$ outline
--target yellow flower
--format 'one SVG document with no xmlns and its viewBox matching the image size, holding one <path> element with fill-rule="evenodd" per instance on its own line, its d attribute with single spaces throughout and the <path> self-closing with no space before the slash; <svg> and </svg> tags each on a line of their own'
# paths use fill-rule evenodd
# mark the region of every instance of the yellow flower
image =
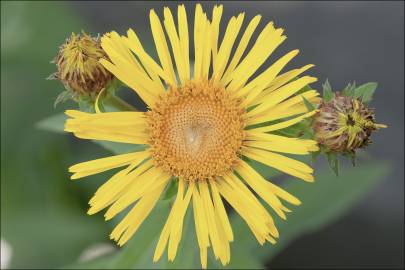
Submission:
<svg viewBox="0 0 405 270">
<path fill-rule="evenodd" d="M 133 207 L 112 233 L 111 238 L 124 245 L 136 231 L 155 205 L 170 182 L 178 181 L 177 195 L 159 239 L 153 260 L 157 262 L 168 245 L 168 260 L 174 261 L 182 233 L 183 221 L 190 203 L 193 209 L 196 232 L 203 267 L 207 267 L 207 248 L 212 247 L 215 257 L 225 265 L 230 262 L 230 243 L 235 238 L 223 202 L 224 198 L 245 221 L 258 241 L 262 245 L 267 241 L 274 244 L 279 235 L 272 217 L 257 197 L 261 198 L 283 219 L 289 210 L 281 200 L 297 206 L 301 202 L 292 195 L 265 179 L 246 162 L 246 158 L 255 160 L 276 169 L 309 182 L 313 181 L 313 170 L 305 164 L 283 155 L 288 154 L 304 155 L 319 149 L 315 141 L 281 136 L 270 132 L 285 128 L 313 115 L 315 111 L 308 112 L 302 97 L 314 103 L 319 102 L 318 93 L 314 90 L 295 95 L 300 89 L 317 79 L 307 76 L 295 79 L 313 65 L 309 65 L 280 74 L 281 70 L 299 52 L 295 49 L 279 59 L 259 75 L 254 75 L 269 56 L 286 38 L 281 28 L 275 28 L 272 22 L 265 25 L 255 42 L 251 38 L 261 19 L 259 15 L 252 19 L 244 32 L 239 34 L 244 18 L 244 13 L 230 19 L 223 38 L 219 45 L 219 28 L 223 7 L 214 6 L 212 20 L 208 19 L 201 6 L 196 4 L 194 27 L 194 62 L 192 72 L 189 57 L 190 40 L 185 6 L 179 5 L 177 14 L 178 22 L 176 27 L 170 10 L 165 7 L 163 27 L 154 10 L 150 11 L 150 23 L 160 65 L 147 54 L 134 31 L 129 29 L 126 36 L 120 36 L 114 31 L 102 37 L 102 46 L 110 60 L 100 60 L 104 67 L 136 92 L 148 106 L 148 112 L 114 112 L 90 114 L 78 111 L 66 111 L 71 118 L 67 120 L 65 130 L 73 133 L 80 138 L 146 145 L 146 150 L 99 159 L 74 165 L 70 169 L 75 179 L 120 167 L 125 167 L 99 188 L 90 202 L 89 215 L 108 207 L 105 217 L 109 220 L 128 207 Z M 273 121 L 270 125 L 258 127 L 257 124 Z M 235 44 L 238 35 L 242 35 L 239 43 Z M 165 30 L 171 44 L 166 42 Z M 249 43 L 254 46 L 246 52 Z M 173 65 L 172 58 L 177 68 L 177 74 Z"/>
</svg>

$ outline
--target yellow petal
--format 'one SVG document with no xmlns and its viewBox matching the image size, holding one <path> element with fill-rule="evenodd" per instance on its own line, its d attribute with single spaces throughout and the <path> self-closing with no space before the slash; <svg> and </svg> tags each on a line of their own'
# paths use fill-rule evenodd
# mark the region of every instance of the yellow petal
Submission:
<svg viewBox="0 0 405 270">
<path fill-rule="evenodd" d="M 204 14 L 205 24 L 204 30 L 202 36 L 204 43 L 201 62 L 201 78 L 205 80 L 208 80 L 211 58 L 211 35 L 212 27 L 209 21 L 206 17 Z"/>
<path fill-rule="evenodd" d="M 246 141 L 242 144 L 249 147 L 251 147 L 260 148 L 266 150 L 276 152 L 292 154 L 303 155 L 309 154 L 309 152 L 313 151 L 317 151 L 318 147 L 316 146 L 316 142 L 312 145 L 308 145 L 304 144 L 305 140 L 291 140 L 289 141 Z"/>
<path fill-rule="evenodd" d="M 212 21 L 211 26 L 212 24 L 211 39 L 211 43 L 213 58 L 213 63 L 214 61 L 215 63 L 218 52 L 218 44 L 219 28 L 222 15 L 223 11 L 223 5 L 218 5 L 220 6 L 215 5 L 213 10 Z"/>
<path fill-rule="evenodd" d="M 181 50 L 183 56 L 184 66 L 184 75 L 186 79 L 190 79 L 190 70 L 189 49 L 189 39 L 188 26 L 187 17 L 184 5 L 179 5 L 178 8 L 178 20 L 179 34 Z"/>
<path fill-rule="evenodd" d="M 170 236 L 171 230 L 172 224 L 173 226 L 174 215 L 176 203 L 179 197 L 179 193 L 178 192 L 175 203 L 171 209 L 168 218 L 160 235 L 155 251 L 153 259 L 153 262 L 157 262 L 161 257 L 165 249 Z"/>
<path fill-rule="evenodd" d="M 168 48 L 162 26 L 158 17 L 153 8 L 150 12 L 150 21 L 152 33 L 156 48 L 160 61 L 164 71 L 170 79 L 170 84 L 174 86 L 177 85 L 176 77 L 174 71 L 170 53 Z"/>
<path fill-rule="evenodd" d="M 203 247 L 205 248 L 200 248 L 200 259 L 201 261 L 202 269 L 206 269 L 207 267 L 207 247 Z"/>
<path fill-rule="evenodd" d="M 151 168 L 151 169 L 140 175 L 136 178 L 120 197 L 118 200 L 113 203 L 104 215 L 106 220 L 108 220 L 112 218 L 131 204 L 142 197 L 145 194 L 154 189 L 162 184 L 167 182 L 170 176 L 155 168 Z"/>
<path fill-rule="evenodd" d="M 243 148 L 243 154 L 247 157 L 251 158 L 264 164 L 284 172 L 293 176 L 295 176 L 308 182 L 313 182 L 314 179 L 312 175 L 313 169 L 307 165 L 303 163 L 287 157 L 267 151 L 251 148 Z"/>
<path fill-rule="evenodd" d="M 282 204 L 274 193 L 267 185 L 267 181 L 258 173 L 246 163 L 242 160 L 240 164 L 236 169 L 238 173 L 255 192 L 270 206 L 274 209 L 274 210 L 282 219 L 286 219 L 285 213 L 281 210 Z"/>
<path fill-rule="evenodd" d="M 117 173 L 99 188 L 89 202 L 91 206 L 88 212 L 89 215 L 96 213 L 116 201 L 126 190 L 128 186 L 130 186 L 133 181 L 135 181 L 138 176 L 151 168 L 153 165 L 152 161 L 149 160 L 139 165 L 136 169 L 137 164 L 132 164 L 125 169 Z"/>
<path fill-rule="evenodd" d="M 249 118 L 259 123 L 262 122 L 271 121 L 288 117 L 307 112 L 308 110 L 304 103 L 303 98 L 307 99 L 311 103 L 315 105 L 319 103 L 320 99 L 318 96 L 320 94 L 314 90 L 310 90 L 298 95 L 290 98 L 280 103 L 273 107 L 263 111 L 262 113 L 258 114 L 251 118 Z"/>
<path fill-rule="evenodd" d="M 65 123 L 65 131 L 74 133 L 76 137 L 87 139 L 105 140 L 117 142 L 136 144 L 146 144 L 148 135 L 144 131 L 146 125 L 144 121 L 142 113 L 138 112 L 111 112 L 113 113 L 82 114 L 78 117 L 73 119 L 68 119 Z"/>
<path fill-rule="evenodd" d="M 251 129 L 252 132 L 268 132 L 283 129 L 298 123 L 302 121 L 304 119 L 312 116 L 319 110 L 313 110 L 309 112 L 289 120 L 281 122 L 276 124 L 270 125 L 263 127 Z M 253 117 L 252 120 L 248 122 L 251 125 L 262 123 L 255 121 Z M 267 122 L 266 120 L 262 122 Z"/>
<path fill-rule="evenodd" d="M 264 244 L 266 240 L 267 236 L 271 231 L 276 232 L 274 225 L 271 218 L 265 209 L 259 204 L 251 197 L 244 191 L 234 184 L 231 177 L 225 177 L 229 178 L 224 181 L 218 181 L 218 189 L 221 194 L 230 204 L 235 210 L 243 219 L 247 224 L 256 238 L 260 244 Z M 230 187 L 232 183 L 233 187 Z M 274 228 L 270 227 L 273 226 Z"/>
<path fill-rule="evenodd" d="M 103 36 L 101 40 L 101 45 L 107 54 L 112 63 L 106 59 L 100 59 L 99 61 L 103 66 L 120 80 L 126 84 L 131 88 L 150 106 L 152 106 L 156 100 L 158 92 L 151 91 L 157 87 L 156 81 L 151 80 L 148 75 L 131 53 L 127 46 L 124 38 L 119 37 L 117 33 L 113 32 Z"/>
<path fill-rule="evenodd" d="M 197 4 L 195 9 L 194 28 L 194 57 L 195 55 L 194 62 L 194 71 L 193 78 L 195 79 L 199 79 L 201 75 L 201 69 L 202 59 L 203 49 L 202 44 L 203 46 L 203 41 L 201 40 L 201 36 L 203 35 L 206 22 L 201 5 Z"/>
<path fill-rule="evenodd" d="M 305 76 L 298 79 L 282 87 L 277 90 L 270 93 L 262 99 L 262 103 L 256 107 L 252 110 L 248 112 L 248 116 L 253 116 L 266 110 L 276 105 L 285 99 L 297 92 L 305 86 L 318 80 L 313 77 Z"/>
<path fill-rule="evenodd" d="M 222 201 L 215 181 L 213 179 L 210 183 L 214 205 L 216 213 L 218 213 L 218 218 L 220 219 L 221 223 L 222 226 L 227 237 L 227 241 L 233 241 L 233 234 L 231 225 L 229 221 L 228 216 L 225 209 Z"/>
<path fill-rule="evenodd" d="M 215 219 L 216 219 L 214 209 L 211 198 L 209 192 L 208 186 L 206 182 L 204 181 L 198 183 L 198 185 L 200 189 L 202 201 L 203 201 L 204 205 L 205 216 L 207 220 L 208 230 L 209 235 L 212 245 L 215 257 L 219 258 L 222 252 L 218 230 Z"/>
<path fill-rule="evenodd" d="M 171 210 L 172 213 L 173 211 L 173 220 L 172 224 L 170 228 L 169 239 L 168 260 L 173 261 L 176 254 L 177 249 L 177 245 L 175 248 L 174 243 L 174 239 L 172 236 L 173 232 L 174 234 L 174 229 L 173 229 L 179 221 L 179 217 L 181 216 L 180 210 L 181 212 L 181 204 L 183 199 L 185 186 L 184 187 L 184 182 L 179 180 L 178 183 L 178 190 L 177 194 L 176 199 Z"/>
<path fill-rule="evenodd" d="M 241 106 L 249 106 L 266 87 L 267 85 L 271 83 L 278 74 L 284 67 L 286 65 L 300 52 L 297 50 L 293 50 L 285 55 L 279 59 L 267 69 L 257 77 L 250 82 L 244 87 L 240 90 L 237 96 L 247 95 L 246 99 L 242 102 Z"/>
<path fill-rule="evenodd" d="M 170 79 L 160 66 L 147 54 L 142 45 L 134 30 L 130 29 L 127 32 L 127 37 L 123 37 L 123 41 L 126 45 L 133 53 L 137 55 L 142 65 L 145 69 L 147 73 L 156 84 L 156 88 L 152 91 L 160 94 L 166 90 L 165 89 L 159 77 L 169 83 Z"/>
<path fill-rule="evenodd" d="M 275 49 L 284 41 L 286 37 L 282 35 L 283 29 L 274 29 L 273 23 L 269 23 L 264 29 L 261 33 L 250 51 L 232 73 L 232 81 L 227 89 L 231 91 L 236 91 L 240 89 L 256 71 L 266 60 Z"/>
<path fill-rule="evenodd" d="M 311 68 L 315 66 L 311 64 L 310 64 L 298 69 L 294 69 L 284 73 L 276 77 L 270 84 L 266 86 L 266 89 L 252 102 L 252 106 L 253 105 L 261 103 L 261 98 L 271 92 L 277 89 L 287 83 L 296 78 L 302 73 Z"/>
<path fill-rule="evenodd" d="M 289 203 L 295 205 L 300 205 L 301 203 L 301 201 L 297 198 L 291 194 L 274 184 L 270 182 L 267 182 L 270 187 L 276 195 Z"/>
<path fill-rule="evenodd" d="M 184 218 L 189 205 L 192 194 L 193 194 L 194 184 L 192 181 L 189 185 L 187 192 L 183 199 L 183 192 L 179 193 L 180 197 L 177 207 L 177 212 L 174 213 L 174 219 L 177 221 L 172 224 L 170 236 L 169 245 L 168 257 L 169 261 L 173 261 L 175 258 L 177 253 L 177 249 L 181 239 L 182 230 Z M 179 186 L 184 184 L 184 180 L 179 180 Z"/>
<path fill-rule="evenodd" d="M 190 78 L 187 78 L 185 64 L 179 37 L 177 33 L 173 17 L 171 12 L 169 8 L 165 7 L 164 10 L 164 22 L 165 28 L 169 38 L 172 48 L 173 53 L 179 76 L 181 83 L 183 84 Z"/>
<path fill-rule="evenodd" d="M 257 15 L 251 20 L 244 33 L 235 52 L 235 53 L 222 78 L 221 81 L 223 85 L 227 85 L 230 81 L 232 72 L 233 72 L 237 65 L 238 65 L 241 58 L 246 49 L 249 42 L 255 30 L 261 19 L 261 15 Z"/>
<path fill-rule="evenodd" d="M 142 223 L 149 214 L 155 205 L 159 198 L 167 182 L 165 182 L 151 191 L 140 200 L 132 209 L 127 215 L 116 227 L 111 234 L 111 238 L 117 241 L 120 246 L 124 245 L 137 230 Z"/>
<path fill-rule="evenodd" d="M 220 80 L 222 76 L 229 59 L 230 54 L 240 29 L 243 22 L 244 17 L 244 13 L 240 13 L 236 18 L 232 17 L 228 24 L 227 28 L 216 58 L 213 64 L 213 76 L 215 80 Z"/>
<path fill-rule="evenodd" d="M 274 225 L 273 219 L 268 212 L 261 203 L 256 197 L 238 177 L 234 174 L 231 174 L 223 178 L 230 184 L 230 185 L 236 193 L 238 193 L 244 197 L 246 209 L 250 212 L 251 216 L 253 212 L 252 209 L 256 209 L 257 216 L 256 214 L 254 219 L 258 219 L 268 227 L 270 224 L 271 233 L 278 237 L 278 233 Z M 247 207 L 247 203 L 251 204 Z"/>
<path fill-rule="evenodd" d="M 203 206 L 199 192 L 197 188 L 196 187 L 193 191 L 192 199 L 193 201 L 193 209 L 195 225 L 196 232 L 198 244 L 199 244 L 200 250 L 206 250 L 206 249 L 209 245 L 207 223 Z"/>
<path fill-rule="evenodd" d="M 82 177 L 91 175 L 106 171 L 115 168 L 127 165 L 131 163 L 135 163 L 137 164 L 146 158 L 149 154 L 144 151 L 140 151 L 142 152 L 137 152 L 126 154 L 112 156 L 110 157 L 102 158 L 90 161 L 79 163 L 70 167 L 69 172 L 76 173 L 71 176 L 71 179 L 77 179 Z"/>
<path fill-rule="evenodd" d="M 128 69 L 127 65 L 120 65 L 122 64 L 115 65 L 104 59 L 100 59 L 99 62 L 109 71 L 117 78 L 128 86 L 136 92 L 148 106 L 153 106 L 155 102 L 157 97 L 146 89 L 154 89 L 152 88 L 147 88 L 141 83 L 147 84 L 148 82 L 145 78 L 145 80 L 140 79 L 142 78 L 139 72 L 135 70 Z"/>
</svg>

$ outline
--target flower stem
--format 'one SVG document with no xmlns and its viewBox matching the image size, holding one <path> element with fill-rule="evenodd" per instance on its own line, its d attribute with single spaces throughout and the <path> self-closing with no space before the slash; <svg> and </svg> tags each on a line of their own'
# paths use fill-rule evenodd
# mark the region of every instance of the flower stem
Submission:
<svg viewBox="0 0 405 270">
<path fill-rule="evenodd" d="M 107 103 L 120 111 L 139 111 L 139 109 L 128 103 L 119 97 L 115 95 L 111 95 L 111 97 L 106 101 Z"/>
</svg>

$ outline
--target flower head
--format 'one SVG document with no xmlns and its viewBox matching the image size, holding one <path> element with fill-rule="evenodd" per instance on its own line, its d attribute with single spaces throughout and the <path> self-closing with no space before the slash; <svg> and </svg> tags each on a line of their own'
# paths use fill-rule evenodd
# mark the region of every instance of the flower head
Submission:
<svg viewBox="0 0 405 270">
<path fill-rule="evenodd" d="M 75 94 L 81 96 L 94 96 L 98 93 L 113 79 L 113 75 L 108 71 L 99 63 L 99 59 L 108 57 L 101 47 L 99 38 L 92 37 L 84 32 L 81 34 L 77 34 L 73 33 L 60 48 L 59 52 L 55 60 L 57 67 L 57 71 L 53 76 L 58 79 L 64 84 L 66 88 L 70 90 Z"/>
<path fill-rule="evenodd" d="M 301 88 L 317 80 L 309 76 L 297 77 L 313 65 L 308 65 L 282 73 L 282 69 L 298 54 L 298 50 L 293 50 L 279 59 L 259 75 L 254 75 L 276 48 L 286 39 L 282 29 L 274 27 L 272 22 L 266 24 L 255 41 L 251 38 L 262 17 L 255 16 L 241 33 L 244 13 L 230 19 L 223 38 L 219 43 L 219 28 L 223 7 L 215 5 L 211 21 L 200 5 L 196 5 L 194 27 L 194 64 L 189 59 L 190 38 L 185 7 L 180 5 L 177 12 L 178 28 L 169 9 L 165 7 L 163 27 L 154 10 L 150 11 L 150 21 L 159 61 L 157 62 L 147 54 L 135 32 L 129 29 L 126 37 L 114 32 L 108 33 L 100 41 L 109 58 L 99 60 L 103 66 L 137 93 L 148 106 L 147 112 L 115 112 L 91 114 L 78 111 L 66 111 L 71 118 L 66 121 L 65 130 L 81 138 L 145 145 L 144 151 L 113 156 L 74 165 L 70 169 L 75 179 L 120 167 L 125 167 L 102 185 L 91 200 L 89 215 L 108 208 L 105 218 L 109 220 L 131 205 L 131 210 L 112 232 L 111 237 L 121 245 L 125 244 L 137 230 L 153 208 L 170 182 L 175 181 L 178 185 L 177 195 L 159 239 L 154 256 L 154 261 L 159 260 L 168 245 L 168 260 L 175 259 L 182 232 L 183 220 L 191 203 L 193 209 L 197 240 L 199 246 L 202 266 L 207 267 L 207 248 L 212 247 L 215 257 L 225 265 L 230 261 L 230 243 L 235 239 L 223 200 L 227 201 L 245 221 L 261 245 L 267 241 L 274 244 L 279 235 L 272 216 L 256 197 L 263 199 L 283 220 L 289 211 L 284 202 L 299 206 L 300 200 L 261 176 L 247 160 L 252 159 L 308 182 L 313 182 L 312 170 L 309 166 L 283 154 L 305 155 L 318 150 L 316 141 L 282 136 L 271 132 L 289 127 L 314 114 L 315 110 L 308 112 L 302 97 L 313 103 L 319 102 L 318 93 L 313 90 L 297 93 Z M 242 35 L 239 43 L 235 44 L 238 35 Z M 254 45 L 246 52 L 249 43 Z M 164 29 L 169 39 L 168 44 Z"/>
<path fill-rule="evenodd" d="M 326 151 L 330 151 L 338 153 L 345 153 L 352 152 L 359 148 L 365 147 L 371 143 L 370 136 L 372 132 L 380 128 L 385 128 L 385 125 L 375 123 L 374 110 L 365 106 L 360 99 L 352 98 L 354 97 L 345 96 L 337 92 L 331 100 L 327 102 L 323 100 L 320 104 L 319 109 L 314 118 L 313 124 L 315 136 L 317 141 L 326 148 Z"/>
</svg>

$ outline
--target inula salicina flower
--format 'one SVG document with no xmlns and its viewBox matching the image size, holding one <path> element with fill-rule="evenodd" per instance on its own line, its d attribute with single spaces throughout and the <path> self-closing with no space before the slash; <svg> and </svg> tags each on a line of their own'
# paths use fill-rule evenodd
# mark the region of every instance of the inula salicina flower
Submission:
<svg viewBox="0 0 405 270">
<path fill-rule="evenodd" d="M 113 79 L 113 75 L 108 71 L 99 63 L 99 59 L 108 57 L 101 47 L 99 38 L 92 37 L 84 32 L 80 34 L 71 33 L 70 38 L 66 39 L 65 43 L 60 46 L 59 52 L 54 61 L 57 66 L 57 72 L 53 74 L 53 78 L 59 79 L 71 93 L 70 94 L 74 97 L 78 97 L 82 96 L 87 97 L 94 97 Z"/>
<path fill-rule="evenodd" d="M 168 245 L 168 260 L 174 261 L 181 238 L 184 217 L 191 203 L 202 266 L 207 268 L 207 251 L 210 246 L 216 258 L 226 265 L 230 260 L 230 242 L 238 238 L 233 233 L 224 204 L 225 199 L 244 220 L 262 246 L 266 241 L 274 244 L 279 235 L 272 216 L 260 202 L 258 196 L 270 206 L 279 217 L 286 219 L 285 213 L 290 211 L 284 204 L 300 205 L 300 200 L 261 176 L 245 159 L 248 158 L 309 182 L 313 181 L 313 170 L 307 165 L 283 154 L 305 155 L 318 150 L 316 141 L 282 136 L 271 133 L 295 124 L 314 114 L 315 110 L 308 112 L 302 97 L 314 103 L 319 102 L 318 93 L 313 90 L 297 93 L 303 87 L 317 80 L 313 77 L 307 76 L 297 77 L 313 66 L 309 65 L 281 73 L 282 68 L 298 54 L 298 50 L 294 50 L 281 57 L 256 77 L 256 72 L 277 47 L 286 39 L 281 28 L 276 28 L 272 22 L 265 24 L 255 41 L 251 39 L 261 20 L 260 15 L 254 17 L 243 31 L 244 12 L 229 20 L 223 39 L 219 42 L 220 24 L 223 6 L 215 6 L 210 21 L 200 5 L 196 5 L 193 29 L 189 29 L 185 9 L 182 4 L 177 11 L 177 28 L 171 10 L 165 7 L 163 25 L 154 10 L 150 10 L 150 23 L 159 61 L 154 60 L 144 49 L 135 31 L 130 29 L 124 37 L 112 31 L 101 38 L 101 45 L 108 57 L 99 61 L 104 67 L 136 92 L 147 105 L 147 112 L 102 112 L 93 114 L 72 110 L 65 112 L 71 118 L 66 121 L 65 130 L 74 133 L 78 138 L 144 145 L 146 150 L 98 159 L 71 166 L 72 180 L 120 167 L 124 167 L 99 188 L 90 202 L 89 215 L 108 208 L 104 216 L 108 220 L 129 207 L 129 212 L 111 233 L 111 238 L 123 246 L 138 229 L 171 182 L 177 183 L 177 194 L 158 241 L 153 260 L 157 262 Z M 190 31 L 194 38 L 194 64 L 190 60 Z M 252 44 L 251 49 L 247 51 L 248 44 Z M 271 123 L 264 126 L 259 123 Z"/>
<path fill-rule="evenodd" d="M 356 149 L 364 147 L 371 143 L 369 138 L 372 132 L 378 129 L 387 127 L 385 125 L 375 123 L 374 110 L 369 108 L 359 99 L 337 93 L 330 101 L 321 101 L 319 109 L 314 118 L 313 124 L 315 137 L 319 144 L 325 147 L 326 151 L 338 153 L 353 153 Z"/>
</svg>

